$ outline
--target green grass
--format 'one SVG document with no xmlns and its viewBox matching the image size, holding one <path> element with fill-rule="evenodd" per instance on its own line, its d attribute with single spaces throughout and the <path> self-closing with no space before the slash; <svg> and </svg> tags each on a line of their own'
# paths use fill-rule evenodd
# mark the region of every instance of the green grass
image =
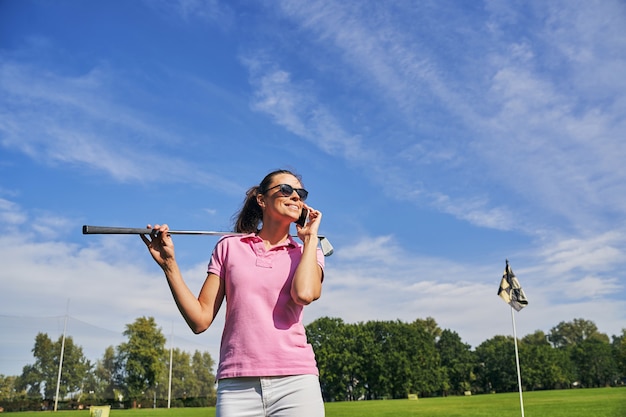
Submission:
<svg viewBox="0 0 626 417">
<path fill-rule="evenodd" d="M 463 397 L 429 398 L 415 401 L 405 400 L 327 404 L 327 417 L 352 417 L 361 416 L 394 417 L 416 416 L 423 417 L 516 417 L 521 416 L 519 393 L 508 393 Z M 523 393 L 525 417 L 626 417 L 626 388 L 607 388 L 603 389 L 568 390 L 564 391 L 547 391 Z"/>
<path fill-rule="evenodd" d="M 506 393 L 463 397 L 429 398 L 414 400 L 390 400 L 326 403 L 326 417 L 414 417 L 516 417 L 521 416 L 519 393 Z M 602 388 L 600 389 L 587 389 L 529 392 L 523 394 L 525 417 L 626 417 L 626 388 Z M 215 417 L 215 408 L 177 408 L 175 409 L 152 409 L 112 410 L 109 417 Z M 61 411 L 54 413 L 55 417 L 89 417 L 89 411 Z M 54 412 L 22 412 L 12 413 L 21 417 L 41 417 Z"/>
</svg>

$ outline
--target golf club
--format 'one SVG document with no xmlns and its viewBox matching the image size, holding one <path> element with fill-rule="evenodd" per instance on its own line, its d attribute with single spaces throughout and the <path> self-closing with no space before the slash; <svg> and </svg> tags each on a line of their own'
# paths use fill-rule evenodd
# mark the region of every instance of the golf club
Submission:
<svg viewBox="0 0 626 417">
<path fill-rule="evenodd" d="M 154 235 L 155 229 L 143 228 L 113 227 L 103 226 L 99 226 L 83 225 L 82 232 L 84 234 L 117 234 Z M 216 236 L 239 235 L 244 235 L 244 233 L 213 231 L 178 230 L 169 230 L 169 233 L 173 235 L 205 235 Z M 320 246 L 324 256 L 328 257 L 333 254 L 334 248 L 325 236 L 319 235 Z"/>
</svg>

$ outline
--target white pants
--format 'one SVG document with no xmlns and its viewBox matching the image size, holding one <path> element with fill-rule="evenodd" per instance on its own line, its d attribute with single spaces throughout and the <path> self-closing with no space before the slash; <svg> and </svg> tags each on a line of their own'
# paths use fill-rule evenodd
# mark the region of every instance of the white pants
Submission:
<svg viewBox="0 0 626 417">
<path fill-rule="evenodd" d="M 223 379 L 218 381 L 216 412 L 216 417 L 324 417 L 325 411 L 318 377 L 314 375 L 295 375 L 297 376 L 273 377 L 248 377 Z"/>
</svg>

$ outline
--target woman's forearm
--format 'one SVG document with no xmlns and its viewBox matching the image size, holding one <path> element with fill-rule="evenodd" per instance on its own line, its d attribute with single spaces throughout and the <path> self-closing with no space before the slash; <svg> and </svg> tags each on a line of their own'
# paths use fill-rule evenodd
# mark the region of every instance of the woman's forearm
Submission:
<svg viewBox="0 0 626 417">
<path fill-rule="evenodd" d="M 322 282 L 322 269 L 317 262 L 317 250 L 318 236 L 307 236 L 304 245 L 303 253 L 299 264 L 294 275 L 291 290 L 291 295 L 295 303 L 303 305 L 307 305 L 316 300 L 321 296 Z"/>
<path fill-rule="evenodd" d="M 183 317 L 193 332 L 197 334 L 206 330 L 211 324 L 214 316 L 210 310 L 212 310 L 211 306 L 206 306 L 200 301 L 200 297 L 196 297 L 189 288 L 185 282 L 178 266 L 176 262 L 168 262 L 163 268 L 168 284 L 176 304 Z"/>
</svg>

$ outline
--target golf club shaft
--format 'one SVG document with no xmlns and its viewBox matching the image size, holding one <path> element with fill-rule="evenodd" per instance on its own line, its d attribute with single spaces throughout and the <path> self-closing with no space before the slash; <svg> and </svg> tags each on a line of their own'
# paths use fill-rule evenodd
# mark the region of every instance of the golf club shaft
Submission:
<svg viewBox="0 0 626 417">
<path fill-rule="evenodd" d="M 82 230 L 83 234 L 129 234 L 140 235 L 153 234 L 155 229 L 143 228 L 113 227 L 84 225 Z M 213 231 L 176 230 L 169 230 L 168 233 L 175 235 L 206 235 L 217 236 L 240 235 L 244 235 L 244 233 L 231 232 Z M 324 256 L 330 256 L 334 250 L 332 246 L 324 236 L 318 236 L 321 248 Z"/>
<path fill-rule="evenodd" d="M 95 226 L 83 225 L 83 234 L 153 234 L 155 230 L 147 228 L 110 227 L 106 226 Z M 242 235 L 242 233 L 209 231 L 187 231 L 169 230 L 168 232 L 171 234 L 202 235 L 212 235 L 216 236 L 235 235 Z"/>
</svg>

